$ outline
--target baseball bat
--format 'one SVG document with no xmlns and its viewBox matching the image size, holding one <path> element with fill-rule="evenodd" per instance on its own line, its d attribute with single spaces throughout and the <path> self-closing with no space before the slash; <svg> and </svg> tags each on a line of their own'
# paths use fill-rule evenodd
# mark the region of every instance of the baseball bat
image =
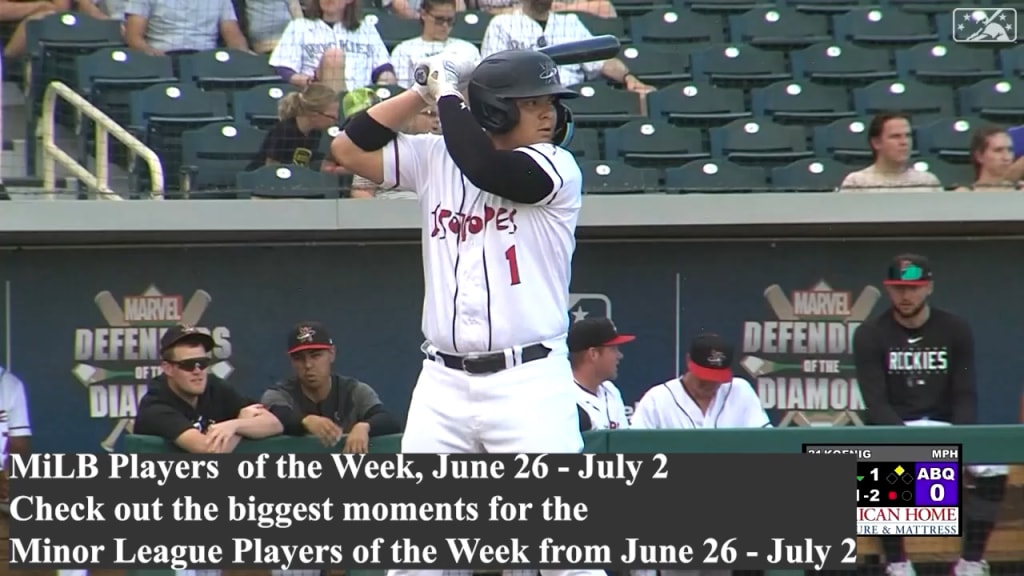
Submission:
<svg viewBox="0 0 1024 576">
<path fill-rule="evenodd" d="M 764 296 L 767 301 L 776 315 L 778 320 L 783 321 L 794 321 L 799 320 L 798 316 L 794 312 L 792 304 L 787 297 L 780 285 L 776 284 L 769 287 L 765 290 Z"/>
<path fill-rule="evenodd" d="M 110 291 L 104 291 L 97 294 L 94 300 L 109 327 L 126 327 L 130 325 L 124 318 L 124 313 L 121 307 Z"/>
<path fill-rule="evenodd" d="M 186 326 L 196 326 L 209 305 L 212 301 L 211 295 L 203 290 L 197 290 L 193 295 L 187 304 L 181 315 L 181 323 Z"/>
<path fill-rule="evenodd" d="M 873 286 L 866 286 L 851 308 L 848 318 L 844 321 L 849 322 L 858 322 L 866 320 L 882 295 L 879 289 Z"/>
<path fill-rule="evenodd" d="M 116 442 L 132 420 L 125 418 L 120 419 L 112 430 L 104 440 L 100 444 L 103 449 L 109 452 L 113 451 Z"/>
<path fill-rule="evenodd" d="M 989 24 L 991 24 L 998 16 L 1005 11 L 1002 9 L 997 9 L 982 22 L 979 29 L 969 37 L 967 39 L 968 42 L 975 40 L 984 34 Z M 954 27 L 956 23 L 954 20 Z"/>
<path fill-rule="evenodd" d="M 545 46 L 536 50 L 551 57 L 555 64 L 560 66 L 605 60 L 615 57 L 621 48 L 621 44 L 615 36 L 606 34 L 586 39 Z M 414 77 L 419 85 L 425 85 L 428 71 L 426 65 L 420 64 L 415 68 Z"/>
</svg>

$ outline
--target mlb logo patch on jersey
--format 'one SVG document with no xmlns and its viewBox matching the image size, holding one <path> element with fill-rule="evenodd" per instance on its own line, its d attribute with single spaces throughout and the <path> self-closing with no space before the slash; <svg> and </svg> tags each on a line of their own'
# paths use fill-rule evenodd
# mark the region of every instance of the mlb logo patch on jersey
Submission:
<svg viewBox="0 0 1024 576">
<path fill-rule="evenodd" d="M 1013 8 L 955 8 L 952 14 L 952 37 L 955 42 L 962 43 L 1012 43 L 1017 41 L 1017 11 Z"/>
<path fill-rule="evenodd" d="M 606 295 L 597 293 L 570 293 L 569 298 L 569 312 L 571 322 L 577 322 L 589 317 L 612 318 L 612 308 L 610 300 Z"/>
</svg>

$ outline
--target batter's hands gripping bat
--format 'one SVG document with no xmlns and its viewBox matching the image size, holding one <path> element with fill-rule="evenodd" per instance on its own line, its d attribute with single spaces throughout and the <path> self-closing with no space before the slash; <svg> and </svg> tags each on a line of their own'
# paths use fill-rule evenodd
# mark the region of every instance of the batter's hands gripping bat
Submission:
<svg viewBox="0 0 1024 576">
<path fill-rule="evenodd" d="M 621 46 L 619 41 L 614 35 L 601 35 L 586 39 L 547 46 L 536 50 L 550 56 L 557 66 L 567 65 L 606 60 L 617 56 Z M 427 73 L 422 64 L 416 68 L 414 76 L 418 84 L 425 85 Z"/>
</svg>

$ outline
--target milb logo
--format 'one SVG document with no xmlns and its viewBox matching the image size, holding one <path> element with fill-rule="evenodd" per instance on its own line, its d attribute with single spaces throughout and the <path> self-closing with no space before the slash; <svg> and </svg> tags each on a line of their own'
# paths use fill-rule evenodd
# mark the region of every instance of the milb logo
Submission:
<svg viewBox="0 0 1024 576">
<path fill-rule="evenodd" d="M 600 317 L 612 319 L 612 306 L 608 295 L 597 293 L 570 293 L 569 298 L 569 309 L 570 321 L 574 323 L 589 317 Z"/>
</svg>

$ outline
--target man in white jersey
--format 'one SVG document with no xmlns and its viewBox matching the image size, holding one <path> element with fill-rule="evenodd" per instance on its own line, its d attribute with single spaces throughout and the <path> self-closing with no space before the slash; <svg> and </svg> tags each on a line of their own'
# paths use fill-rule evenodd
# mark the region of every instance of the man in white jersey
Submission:
<svg viewBox="0 0 1024 576">
<path fill-rule="evenodd" d="M 734 347 L 717 334 L 700 334 L 692 341 L 687 359 L 687 372 L 680 377 L 655 386 L 648 390 L 637 404 L 632 420 L 632 428 L 637 429 L 754 428 L 771 427 L 770 421 L 762 406 L 758 396 L 748 381 L 733 375 L 731 368 L 734 358 Z"/>
<path fill-rule="evenodd" d="M 352 118 L 331 146 L 337 161 L 359 175 L 389 187 L 399 186 L 418 192 L 423 222 L 422 241 L 425 293 L 422 324 L 425 359 L 411 402 L 401 449 L 407 453 L 580 453 L 583 445 L 567 348 L 569 284 L 576 226 L 582 199 L 582 173 L 573 155 L 557 144 L 571 133 L 571 115 L 560 100 L 578 95 L 562 86 L 553 60 L 536 51 L 507 51 L 484 59 L 478 66 L 440 54 L 427 60 L 426 84 L 384 101 Z M 399 135 L 397 131 L 426 105 L 436 102 L 444 134 Z M 600 571 L 545 571 L 549 574 L 604 574 Z M 457 87 L 468 78 L 468 107 Z"/>
<path fill-rule="evenodd" d="M 621 393 L 612 381 L 617 375 L 618 365 L 623 356 L 618 347 L 635 339 L 633 335 L 619 334 L 613 322 L 607 318 L 592 317 L 575 322 L 570 329 L 567 339 L 574 379 L 577 386 L 577 402 L 582 430 L 619 429 L 630 428 Z"/>
<path fill-rule="evenodd" d="M 0 365 L 0 471 L 4 477 L 0 481 L 0 504 L 6 505 L 8 497 L 7 473 L 9 469 L 9 455 L 13 453 L 28 454 L 30 450 L 30 438 L 32 434 L 24 385 L 20 379 Z"/>
</svg>

